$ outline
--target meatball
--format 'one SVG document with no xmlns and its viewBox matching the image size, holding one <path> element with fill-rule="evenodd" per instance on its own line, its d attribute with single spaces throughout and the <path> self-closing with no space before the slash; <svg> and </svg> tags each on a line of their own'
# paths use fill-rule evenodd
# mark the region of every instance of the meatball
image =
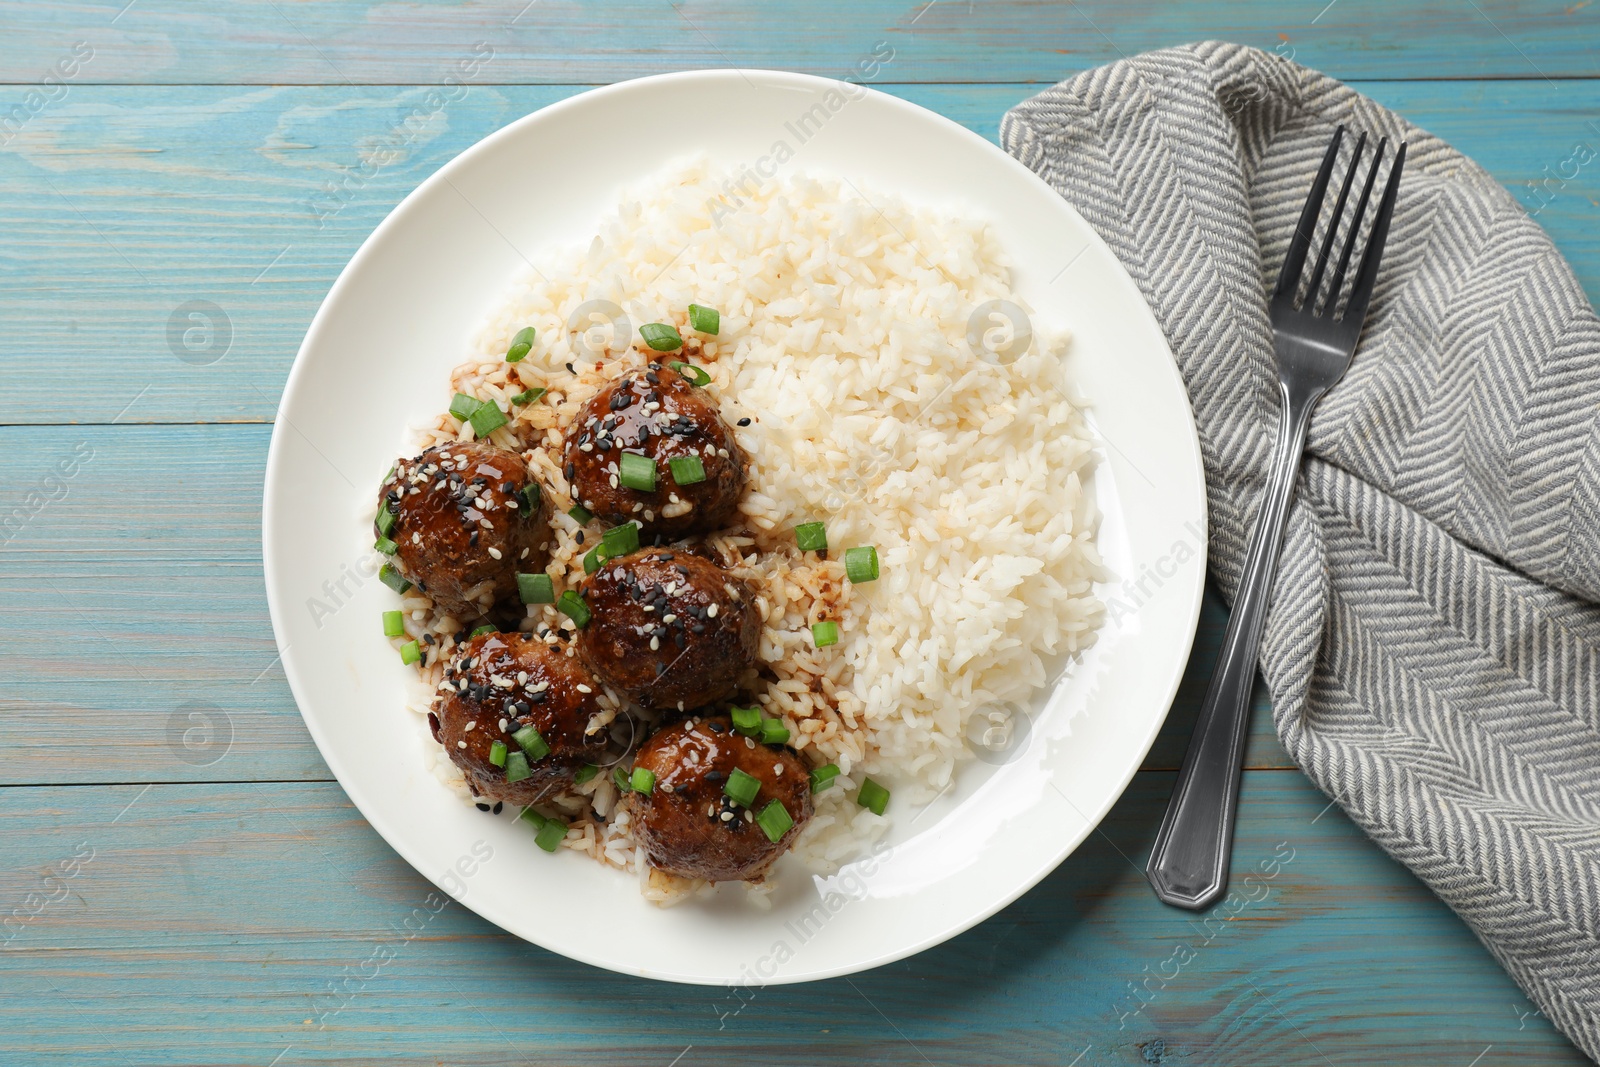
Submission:
<svg viewBox="0 0 1600 1067">
<path fill-rule="evenodd" d="M 652 771 L 656 779 L 649 795 L 634 795 L 634 830 L 653 864 L 670 874 L 713 881 L 757 879 L 793 842 L 813 812 L 808 769 L 796 753 L 786 747 L 764 745 L 735 733 L 728 717 L 688 719 L 656 732 L 638 752 L 634 766 Z M 755 817 L 776 800 L 793 824 L 774 842 Z M 754 778 L 760 787 L 754 799 L 744 806 L 724 792 L 735 769 Z"/>
<path fill-rule="evenodd" d="M 577 636 L 577 650 L 585 661 L 600 677 L 644 707 L 685 710 L 703 706 L 734 695 L 741 675 L 755 662 L 761 622 L 750 587 L 703 556 L 678 548 L 649 548 L 610 559 L 584 580 L 581 590 L 592 616 Z"/>
<path fill-rule="evenodd" d="M 646 534 L 672 538 L 718 529 L 732 517 L 746 484 L 746 458 L 711 399 L 668 366 L 653 363 L 649 368 L 629 371 L 595 395 L 581 410 L 566 440 L 564 464 L 574 500 L 612 525 L 637 519 Z M 654 490 L 631 489 L 618 479 L 624 452 L 640 454 L 654 461 Z M 698 458 L 703 480 L 680 482 L 670 463 L 675 458 L 691 463 Z"/>
<path fill-rule="evenodd" d="M 475 795 L 521 805 L 539 802 L 571 786 L 576 771 L 586 764 L 606 761 L 609 736 L 603 724 L 594 721 L 603 710 L 596 697 L 601 687 L 564 645 L 513 632 L 484 634 L 470 640 L 444 674 L 451 687 L 439 693 L 429 724 L 451 760 L 461 769 Z M 506 755 L 523 752 L 530 775 L 513 782 L 515 759 L 499 767 L 490 758 L 496 741 L 506 745 Z M 531 725 L 550 751 L 546 754 L 527 753 L 513 734 Z"/>
<path fill-rule="evenodd" d="M 448 612 L 474 618 L 516 591 L 516 572 L 541 570 L 545 562 L 548 529 L 540 494 L 521 455 L 484 442 L 435 446 L 413 459 L 400 460 L 381 488 L 377 532 L 395 542 L 393 567 Z M 385 535 L 386 514 L 393 520 Z"/>
</svg>

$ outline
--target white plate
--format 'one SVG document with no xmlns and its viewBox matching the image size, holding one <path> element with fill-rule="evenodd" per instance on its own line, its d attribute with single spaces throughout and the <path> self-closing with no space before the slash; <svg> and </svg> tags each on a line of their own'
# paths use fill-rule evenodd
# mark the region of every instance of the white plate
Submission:
<svg viewBox="0 0 1600 1067">
<path fill-rule="evenodd" d="M 345 791 L 379 833 L 425 876 L 488 920 L 542 947 L 618 972 L 699 984 L 790 982 L 851 973 L 913 954 L 971 927 L 1024 893 L 1073 851 L 1119 797 L 1161 726 L 1184 667 L 1196 624 L 1204 571 L 1204 490 L 1197 438 L 1186 395 L 1161 332 L 1128 275 L 1090 227 L 1034 174 L 976 135 L 938 115 L 890 96 L 810 76 L 764 71 L 707 71 L 651 77 L 588 92 L 523 118 L 472 147 L 422 184 L 378 227 L 340 276 L 313 322 L 287 381 L 268 459 L 263 523 L 266 588 L 285 670 L 308 727 Z M 661 141 L 727 165 L 762 166 L 781 139 L 796 153 L 788 168 L 829 175 L 990 219 L 1016 265 L 1015 288 L 1043 319 L 1069 325 L 1075 336 L 1068 362 L 1105 445 L 1094 487 L 1106 516 L 1099 539 L 1108 563 L 1132 584 L 1105 590 L 1112 609 L 1099 644 L 1035 708 L 1026 739 L 1002 766 L 968 762 L 957 786 L 923 813 L 900 812 L 886 848 L 824 881 L 782 865 L 770 912 L 728 895 L 663 910 L 643 900 L 634 879 L 573 853 L 548 855 L 534 847 L 527 825 L 483 815 L 450 795 L 425 766 L 422 735 L 404 709 L 405 678 L 378 622 L 394 595 L 375 579 L 366 511 L 409 426 L 443 408 L 448 373 L 497 294 L 543 247 L 592 237 L 596 222 Z"/>
</svg>

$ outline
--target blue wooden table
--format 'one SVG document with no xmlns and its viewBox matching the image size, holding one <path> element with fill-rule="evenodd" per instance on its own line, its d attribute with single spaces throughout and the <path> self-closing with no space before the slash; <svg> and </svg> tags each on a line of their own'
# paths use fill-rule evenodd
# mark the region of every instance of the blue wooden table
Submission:
<svg viewBox="0 0 1600 1067">
<path fill-rule="evenodd" d="M 939 948 L 869 974 L 739 997 L 725 991 L 647 983 L 578 965 L 508 936 L 455 905 L 433 910 L 429 885 L 387 847 L 349 804 L 304 730 L 278 664 L 263 597 L 258 531 L 262 473 L 277 396 L 304 329 L 338 270 L 393 204 L 444 161 L 505 122 L 592 85 L 666 70 L 746 64 L 842 75 L 875 50 L 892 53 L 873 83 L 994 137 L 1003 110 L 1064 75 L 1149 48 L 1213 37 L 1259 45 L 1337 75 L 1477 157 L 1549 228 L 1592 296 L 1600 294 L 1599 15 L 1590 0 L 1356 0 L 1129 5 L 1112 0 L 830 0 L 653 2 L 268 0 L 3 0 L 0 12 L 0 654 L 0 1063 L 167 1064 L 841 1064 L 1563 1064 L 1583 1062 L 1452 914 L 1302 779 L 1277 742 L 1259 699 L 1244 783 L 1237 861 L 1281 860 L 1277 873 L 1203 917 L 1158 905 L 1140 874 L 1221 631 L 1222 607 L 1208 602 L 1192 670 L 1165 732 L 1109 820 L 1056 873 L 993 920 Z M 444 84 L 464 86 L 443 109 L 426 102 Z"/>
</svg>

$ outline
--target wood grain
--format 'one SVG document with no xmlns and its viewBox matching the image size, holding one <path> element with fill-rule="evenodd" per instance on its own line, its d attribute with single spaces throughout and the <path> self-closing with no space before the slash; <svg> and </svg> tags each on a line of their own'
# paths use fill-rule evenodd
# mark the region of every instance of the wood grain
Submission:
<svg viewBox="0 0 1600 1067">
<path fill-rule="evenodd" d="M 1112 0 L 787 0 L 758 4 L 711 0 L 665 3 L 629 0 L 597 6 L 572 0 L 373 3 L 369 0 L 230 0 L 224 7 L 144 0 L 41 4 L 31 0 L 7 0 L 0 8 L 8 45 L 0 59 L 0 80 L 36 83 L 82 40 L 94 50 L 76 77 L 93 82 L 295 84 L 439 83 L 447 78 L 500 83 L 587 83 L 693 68 L 742 66 L 792 69 L 839 77 L 854 71 L 880 42 L 893 51 L 877 80 L 904 82 L 1044 81 L 1148 49 L 1200 40 L 1223 39 L 1274 49 L 1341 78 L 1554 78 L 1594 76 L 1595 8 L 1572 0 L 1369 3 L 1352 0 L 1286 5 L 1269 0 L 1237 0 L 1204 4 L 1127 4 Z"/>
<path fill-rule="evenodd" d="M 265 421 L 273 416 L 281 383 L 319 302 L 362 240 L 412 187 L 470 144 L 523 114 L 579 91 L 577 87 L 476 87 L 404 147 L 405 159 L 387 167 L 361 168 L 362 156 L 388 140 L 427 90 L 419 87 L 84 87 L 28 124 L 0 155 L 0 290 L 6 298 L 6 330 L 0 334 L 0 370 L 11 387 L 0 394 L 0 423 L 129 422 Z M 1359 85 L 1364 90 L 1470 153 L 1533 208 L 1540 204 L 1524 184 L 1559 169 L 1579 140 L 1600 148 L 1600 83 L 1536 81 Z M 1600 170 L 1591 165 L 1554 193 L 1537 218 L 1550 230 L 1591 294 L 1600 294 L 1600 228 L 1595 227 Z M 891 91 L 951 117 L 994 140 L 1001 114 L 1037 87 L 891 86 Z M 64 403 L 58 388 L 61 361 L 91 358 L 95 387 Z M 192 324 L 179 309 L 197 299 L 219 307 L 228 333 L 184 335 Z"/>
<path fill-rule="evenodd" d="M 976 930 L 914 958 L 848 979 L 750 991 L 665 986 L 576 965 L 505 934 L 453 903 L 430 915 L 429 885 L 392 853 L 331 784 L 173 785 L 95 789 L 0 789 L 8 861 L 0 875 L 0 916 L 37 894 L 48 899 L 14 923 L 0 958 L 0 1029 L 14 1061 L 244 1065 L 337 1063 L 622 1065 L 787 1064 L 917 1063 L 1026 1065 L 1179 1063 L 1300 1065 L 1421 1063 L 1465 1067 L 1492 1045 L 1486 1064 L 1581 1064 L 1441 903 L 1369 842 L 1296 773 L 1258 772 L 1246 779 L 1236 868 L 1259 872 L 1213 915 L 1196 917 L 1158 904 L 1138 871 L 1173 775 L 1142 774 L 1096 834 L 1041 885 Z M 407 939 L 404 921 L 420 908 L 420 934 Z M 369 964 L 380 945 L 395 958 Z"/>
</svg>

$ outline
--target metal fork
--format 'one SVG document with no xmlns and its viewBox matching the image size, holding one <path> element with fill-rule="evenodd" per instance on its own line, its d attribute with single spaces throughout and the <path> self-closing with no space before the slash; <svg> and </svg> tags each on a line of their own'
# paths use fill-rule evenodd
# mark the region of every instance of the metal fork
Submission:
<svg viewBox="0 0 1600 1067">
<path fill-rule="evenodd" d="M 1226 889 L 1250 699 L 1261 635 L 1269 606 L 1284 529 L 1314 407 L 1348 369 L 1362 329 L 1391 220 L 1406 153 L 1404 142 L 1396 154 L 1347 303 L 1338 314 L 1340 291 L 1389 139 L 1382 139 L 1366 176 L 1325 297 L 1322 282 L 1367 139 L 1364 132 L 1357 141 L 1304 296 L 1300 299 L 1302 271 L 1344 133 L 1341 125 L 1331 140 L 1303 209 L 1270 302 L 1281 406 L 1274 460 L 1215 672 L 1207 690 L 1177 782 L 1145 871 L 1160 900 L 1184 908 L 1201 910 L 1219 899 Z"/>
</svg>

